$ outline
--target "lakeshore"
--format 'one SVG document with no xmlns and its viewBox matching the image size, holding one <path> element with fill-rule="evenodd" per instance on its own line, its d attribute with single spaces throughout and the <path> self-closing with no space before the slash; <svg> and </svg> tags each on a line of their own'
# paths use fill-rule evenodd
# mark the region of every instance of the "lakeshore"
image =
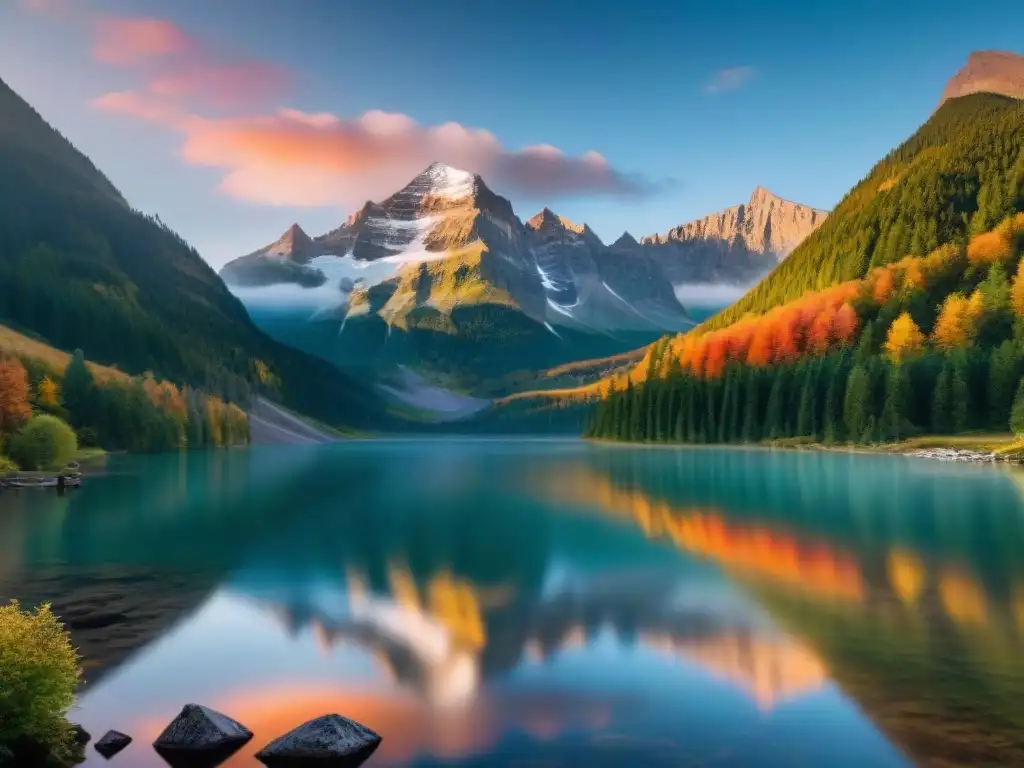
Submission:
<svg viewBox="0 0 1024 768">
<path fill-rule="evenodd" d="M 828 444 L 809 438 L 791 438 L 761 441 L 753 443 L 662 443 L 622 441 L 597 438 L 586 438 L 587 442 L 608 446 L 677 449 L 714 449 L 804 451 L 862 454 L 887 454 L 965 463 L 981 463 L 1024 464 L 1024 439 L 1008 434 L 930 435 L 916 437 L 897 442 L 873 444 L 840 443 Z"/>
</svg>

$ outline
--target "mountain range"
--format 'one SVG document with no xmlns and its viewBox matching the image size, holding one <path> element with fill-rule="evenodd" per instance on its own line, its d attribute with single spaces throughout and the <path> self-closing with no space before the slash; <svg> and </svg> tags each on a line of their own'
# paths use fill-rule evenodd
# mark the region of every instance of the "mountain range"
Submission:
<svg viewBox="0 0 1024 768">
<path fill-rule="evenodd" d="M 682 285 L 712 283 L 746 287 L 768 272 L 825 219 L 827 213 L 784 200 L 758 186 L 748 202 L 640 241 L 626 233 L 607 246 L 588 225 L 575 223 L 546 208 L 523 223 L 508 200 L 493 192 L 479 176 L 436 162 L 382 202 L 367 202 L 334 231 L 312 238 L 296 223 L 275 242 L 227 264 L 220 273 L 265 329 L 290 343 L 348 367 L 370 359 L 431 369 L 464 389 L 467 382 L 540 369 L 592 356 L 618 353 L 648 342 L 667 331 L 684 331 L 701 318 L 681 303 L 675 291 Z M 507 380 L 494 391 L 470 385 L 476 393 L 495 394 L 513 386 Z"/>
<path fill-rule="evenodd" d="M 575 223 L 546 208 L 524 223 L 516 217 L 508 200 L 493 193 L 479 177 L 437 162 L 416 176 L 406 187 L 380 203 L 368 202 L 337 229 L 313 239 L 296 223 L 275 242 L 225 265 L 220 274 L 231 287 L 249 288 L 288 283 L 315 289 L 333 280 L 343 300 L 352 293 L 349 316 L 357 316 L 384 294 L 389 294 L 382 307 L 375 308 L 390 324 L 402 326 L 413 311 L 429 306 L 439 310 L 474 300 L 463 287 L 470 272 L 479 300 L 514 305 L 539 322 L 599 331 L 635 329 L 672 329 L 690 325 L 672 289 L 682 283 L 750 284 L 765 274 L 823 222 L 828 213 L 785 200 L 758 186 L 748 202 L 639 240 L 627 233 L 606 246 L 588 225 Z M 424 285 L 422 264 L 455 258 L 459 265 L 425 269 L 436 278 Z M 443 282 L 444 273 L 461 269 L 458 289 Z M 370 294 L 369 288 L 379 283 L 390 285 Z M 417 297 L 406 295 L 415 285 Z"/>
</svg>

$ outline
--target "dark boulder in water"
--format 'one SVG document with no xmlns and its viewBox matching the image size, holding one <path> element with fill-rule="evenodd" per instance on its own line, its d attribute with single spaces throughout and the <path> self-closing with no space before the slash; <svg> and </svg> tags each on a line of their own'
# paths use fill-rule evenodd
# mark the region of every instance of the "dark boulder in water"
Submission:
<svg viewBox="0 0 1024 768">
<path fill-rule="evenodd" d="M 132 737 L 115 730 L 110 730 L 95 743 L 94 747 L 99 754 L 108 759 L 112 758 L 127 747 L 132 741 Z"/>
<path fill-rule="evenodd" d="M 71 728 L 72 738 L 72 742 L 77 745 L 86 745 L 91 739 L 91 735 L 80 724 L 73 724 Z"/>
<path fill-rule="evenodd" d="M 155 750 L 172 766 L 215 766 L 224 761 L 252 738 L 252 732 L 230 717 L 209 708 L 195 704 L 187 704 L 153 744 Z"/>
<path fill-rule="evenodd" d="M 382 740 L 378 734 L 363 725 L 338 715 L 332 714 L 309 721 L 270 743 L 256 754 L 256 758 L 269 768 L 305 768 L 309 766 L 320 766 L 324 768 L 355 768 L 363 764 L 375 752 Z"/>
</svg>

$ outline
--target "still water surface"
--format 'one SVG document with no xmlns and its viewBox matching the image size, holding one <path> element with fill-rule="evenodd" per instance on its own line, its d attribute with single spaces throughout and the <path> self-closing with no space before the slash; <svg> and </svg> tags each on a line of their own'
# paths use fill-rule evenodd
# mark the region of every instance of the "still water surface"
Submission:
<svg viewBox="0 0 1024 768">
<path fill-rule="evenodd" d="M 1024 485 L 1007 471 L 891 457 L 712 449 L 633 449 L 554 441 L 449 439 L 354 442 L 325 446 L 114 458 L 109 473 L 69 496 L 23 491 L 0 496 L 0 599 L 49 600 L 70 625 L 86 665 L 86 683 L 72 718 L 96 736 L 113 727 L 136 737 L 117 762 L 139 768 L 163 765 L 148 745 L 183 704 L 194 700 L 234 716 L 256 736 L 227 766 L 254 766 L 257 748 L 307 719 L 334 711 L 363 722 L 385 738 L 369 766 L 815 766 L 1024 765 Z M 107 764 L 90 747 L 88 767 Z"/>
</svg>

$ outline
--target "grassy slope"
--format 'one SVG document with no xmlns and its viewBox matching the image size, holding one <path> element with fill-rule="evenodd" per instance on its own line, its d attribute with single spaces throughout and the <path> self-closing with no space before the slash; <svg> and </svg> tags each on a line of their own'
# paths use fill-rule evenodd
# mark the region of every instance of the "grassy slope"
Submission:
<svg viewBox="0 0 1024 768">
<path fill-rule="evenodd" d="M 72 356 L 41 341 L 29 337 L 4 325 L 0 325 L 0 352 L 20 357 L 27 357 L 40 361 L 56 372 L 63 373 Z M 88 366 L 96 379 L 102 382 L 114 379 L 125 380 L 129 377 L 118 369 L 87 361 Z"/>
</svg>

